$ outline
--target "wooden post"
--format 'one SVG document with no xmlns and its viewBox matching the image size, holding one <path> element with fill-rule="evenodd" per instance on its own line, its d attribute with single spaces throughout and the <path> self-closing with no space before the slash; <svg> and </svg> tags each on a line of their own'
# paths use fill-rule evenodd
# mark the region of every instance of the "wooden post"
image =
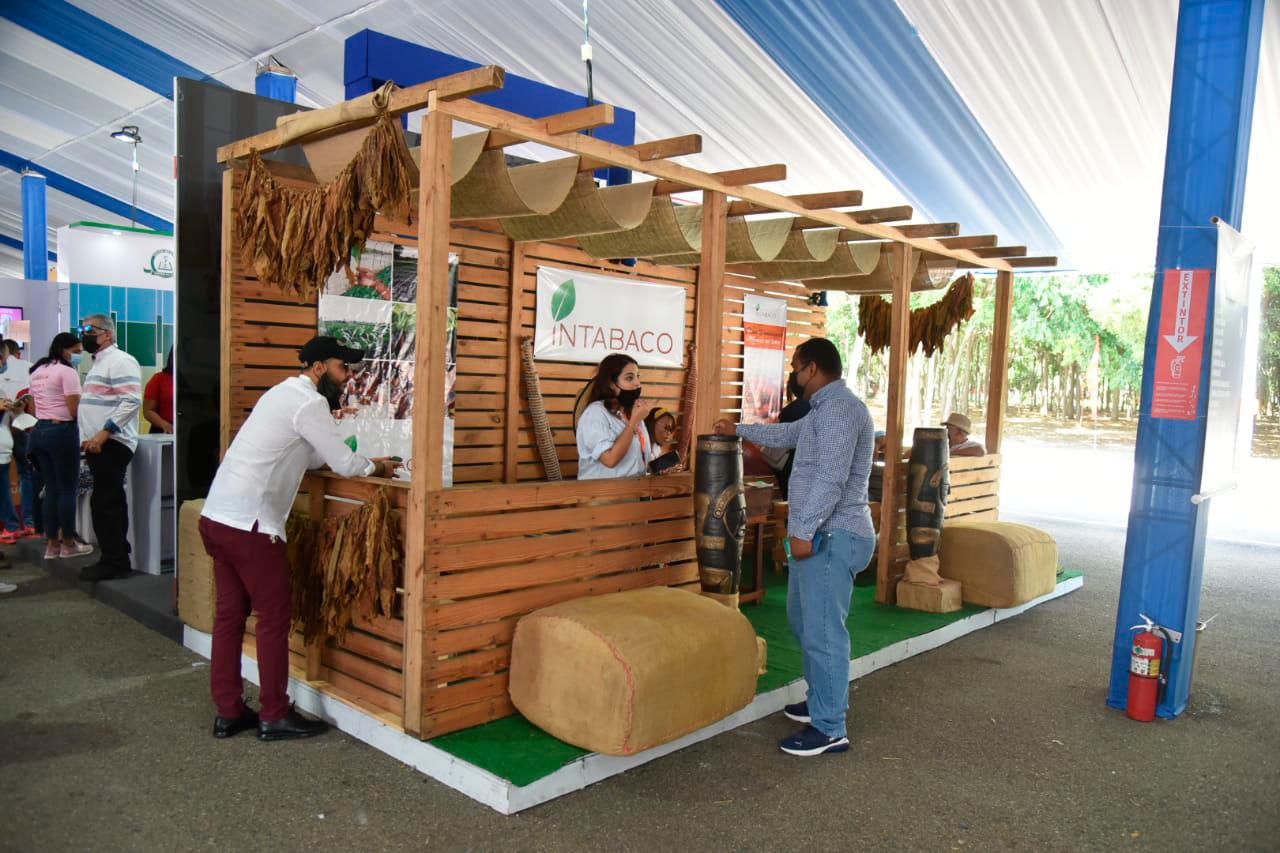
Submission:
<svg viewBox="0 0 1280 853">
<path fill-rule="evenodd" d="M 511 284 L 508 322 L 506 396 L 504 430 L 504 482 L 513 483 L 518 479 L 517 453 L 519 448 L 522 365 L 520 339 L 522 332 L 521 316 L 524 305 L 524 244 L 512 241 L 510 280 Z"/>
<path fill-rule="evenodd" d="M 897 478 L 901 462 L 905 408 L 905 387 L 907 375 L 910 314 L 910 286 L 916 258 L 911 247 L 903 244 L 894 244 L 890 258 L 893 265 L 893 286 L 891 308 L 890 354 L 887 378 L 887 408 L 885 432 L 885 467 L 883 473 L 876 598 L 878 602 L 892 604 L 896 602 L 896 586 L 899 579 L 895 561 L 897 516 Z"/>
<path fill-rule="evenodd" d="M 452 160 L 452 119 L 438 110 L 434 93 L 422 126 L 420 180 L 418 286 L 416 302 L 416 346 L 414 371 L 415 405 L 412 426 L 412 477 L 408 510 L 405 515 L 404 641 L 403 646 L 403 728 L 416 736 L 421 730 L 425 642 L 426 575 L 428 567 L 426 532 L 430 517 L 429 494 L 442 488 L 445 414 L 445 355 L 449 278 L 450 199 Z"/>
<path fill-rule="evenodd" d="M 233 169 L 227 167 L 222 176 L 221 224 L 222 240 L 220 255 L 220 292 L 221 336 L 220 351 L 222 355 L 220 370 L 220 435 L 219 460 L 225 455 L 231 441 L 232 391 L 232 371 L 233 355 L 231 351 L 232 331 L 232 267 L 235 256 L 232 247 L 234 241 L 233 206 L 232 202 L 234 175 Z"/>
<path fill-rule="evenodd" d="M 325 482 L 321 477 L 309 476 L 304 480 L 308 491 L 308 517 L 313 523 L 324 519 L 326 511 Z M 324 639 L 316 639 L 307 643 L 305 658 L 306 680 L 311 681 L 321 680 L 323 672 L 322 654 L 325 643 Z"/>
<path fill-rule="evenodd" d="M 1008 356 L 1013 298 L 1014 274 L 1010 271 L 998 271 L 996 277 L 994 321 L 991 343 L 990 371 L 988 389 L 986 432 L 986 449 L 989 454 L 1001 453 L 1002 436 L 1008 389 Z"/>
<path fill-rule="evenodd" d="M 721 411 L 721 362 L 723 347 L 723 301 L 726 245 L 727 241 L 727 201 L 724 192 L 703 191 L 703 239 L 697 279 L 695 337 L 696 348 L 697 394 L 694 416 L 694 435 L 695 447 L 698 435 L 710 432 Z M 695 455 L 694 448 L 690 448 L 690 463 Z"/>
</svg>

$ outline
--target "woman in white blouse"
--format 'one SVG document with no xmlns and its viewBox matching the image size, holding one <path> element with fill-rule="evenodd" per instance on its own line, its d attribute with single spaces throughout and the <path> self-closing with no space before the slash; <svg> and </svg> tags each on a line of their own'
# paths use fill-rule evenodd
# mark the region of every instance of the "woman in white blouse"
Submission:
<svg viewBox="0 0 1280 853">
<path fill-rule="evenodd" d="M 579 460 L 578 476 L 579 480 L 631 477 L 645 474 L 653 455 L 653 443 L 643 422 L 653 404 L 641 398 L 642 390 L 638 365 L 632 358 L 621 354 L 612 354 L 603 359 L 586 391 L 587 404 L 576 424 L 576 438 Z"/>
</svg>

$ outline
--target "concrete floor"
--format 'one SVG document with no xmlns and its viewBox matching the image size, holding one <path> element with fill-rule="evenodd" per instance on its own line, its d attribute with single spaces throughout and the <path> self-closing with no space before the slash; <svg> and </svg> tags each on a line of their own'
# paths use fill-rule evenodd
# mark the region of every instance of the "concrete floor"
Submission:
<svg viewBox="0 0 1280 853">
<path fill-rule="evenodd" d="M 268 745 L 244 735 L 222 743 L 211 738 L 206 665 L 187 651 L 31 566 L 0 572 L 22 588 L 0 599 L 0 850 L 84 850 L 718 849 L 1057 850 L 1274 850 L 1280 847 L 1280 750 L 1275 733 L 1280 701 L 1280 649 L 1275 614 L 1280 607 L 1280 549 L 1212 543 L 1208 551 L 1203 613 L 1220 613 L 1204 639 L 1191 709 L 1179 721 L 1135 724 L 1104 705 L 1123 533 L 1073 524 L 1055 528 L 1065 564 L 1089 573 L 1084 590 L 855 683 L 849 753 L 802 761 L 779 754 L 773 743 L 792 728 L 783 717 L 766 719 L 515 817 L 504 818 L 337 732 L 311 741 Z"/>
</svg>

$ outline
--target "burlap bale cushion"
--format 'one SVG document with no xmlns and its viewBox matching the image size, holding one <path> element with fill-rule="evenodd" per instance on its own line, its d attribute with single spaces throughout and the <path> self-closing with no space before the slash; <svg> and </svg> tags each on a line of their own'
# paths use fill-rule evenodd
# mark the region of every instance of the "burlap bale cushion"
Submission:
<svg viewBox="0 0 1280 853">
<path fill-rule="evenodd" d="M 215 585 L 212 561 L 205 550 L 198 528 L 199 519 L 204 503 L 202 499 L 183 502 L 179 511 L 179 545 L 177 566 L 179 615 L 183 622 L 198 630 L 208 633 L 212 633 L 215 605 Z"/>
<path fill-rule="evenodd" d="M 688 591 L 657 587 L 572 600 L 545 608 L 521 618 L 514 633 L 508 686 L 513 704 L 529 721 L 565 742 L 603 754 L 630 755 L 670 741 L 715 722 L 746 706 L 755 695 L 758 648 L 753 628 L 743 614 Z"/>
<path fill-rule="evenodd" d="M 1003 521 L 946 522 L 943 528 L 939 552 L 941 576 L 961 582 L 963 600 L 967 603 L 990 607 L 1009 607 L 1022 604 L 1053 591 L 1056 585 L 1057 543 L 1047 532 L 1031 526 Z"/>
</svg>

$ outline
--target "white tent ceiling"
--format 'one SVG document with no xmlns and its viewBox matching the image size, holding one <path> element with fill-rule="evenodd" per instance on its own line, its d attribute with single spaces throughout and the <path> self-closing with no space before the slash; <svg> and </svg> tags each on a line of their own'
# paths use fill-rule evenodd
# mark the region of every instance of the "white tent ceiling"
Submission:
<svg viewBox="0 0 1280 853">
<path fill-rule="evenodd" d="M 897 0 L 948 78 L 1048 221 L 1075 265 L 1099 271 L 1150 268 L 1154 252 L 1171 74 L 1177 0 Z M 595 0 L 590 6 L 597 97 L 635 110 L 638 139 L 702 132 L 705 152 L 688 161 L 708 170 L 786 161 L 791 177 L 776 187 L 789 192 L 861 188 L 869 207 L 910 201 L 925 174 L 892 184 L 783 70 L 711 0 Z M 320 106 L 342 99 L 343 40 L 366 27 L 573 90 L 585 87 L 577 50 L 582 38 L 578 0 L 378 0 L 362 3 L 339 0 L 229 0 L 215 5 L 165 0 L 76 0 L 73 5 L 235 88 L 252 91 L 255 61 L 272 53 L 299 75 L 299 102 Z M 7 20 L 0 19 L 0 148 L 127 202 L 130 192 L 129 149 L 106 133 L 124 123 L 141 127 L 139 208 L 173 221 L 173 102 Z M 1262 238 L 1271 259 L 1280 259 L 1280 211 L 1269 195 L 1280 177 L 1280 159 L 1267 141 L 1280 129 L 1280 7 L 1268 6 L 1244 230 Z M 128 221 L 52 189 L 49 194 L 50 249 L 55 228 L 73 220 Z M 22 237 L 17 175 L 0 170 L 0 235 Z M 0 246 L 0 275 L 21 274 L 18 253 Z M 946 211 L 917 209 L 917 219 L 949 218 Z"/>
</svg>

